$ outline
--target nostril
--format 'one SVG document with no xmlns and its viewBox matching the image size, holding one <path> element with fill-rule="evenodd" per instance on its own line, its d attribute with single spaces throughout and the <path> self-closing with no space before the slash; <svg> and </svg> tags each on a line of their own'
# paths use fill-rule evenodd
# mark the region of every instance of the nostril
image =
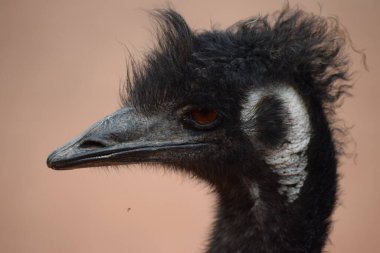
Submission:
<svg viewBox="0 0 380 253">
<path fill-rule="evenodd" d="M 86 140 L 82 142 L 79 146 L 79 148 L 88 149 L 92 149 L 103 148 L 107 147 L 107 145 L 100 141 L 94 140 Z"/>
</svg>

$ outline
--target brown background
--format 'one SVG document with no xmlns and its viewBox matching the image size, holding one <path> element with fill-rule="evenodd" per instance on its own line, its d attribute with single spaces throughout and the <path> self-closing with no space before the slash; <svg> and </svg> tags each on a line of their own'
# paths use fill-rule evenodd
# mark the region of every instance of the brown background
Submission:
<svg viewBox="0 0 380 253">
<path fill-rule="evenodd" d="M 163 6 L 165 0 L 123 1 L 42 1 L 0 0 L 0 141 L 0 252 L 8 253 L 13 252 L 79 252 L 202 252 L 212 220 L 214 198 L 204 185 L 176 174 L 164 173 L 161 169 L 122 168 L 118 170 L 88 169 L 60 172 L 50 170 L 44 165 L 48 153 L 78 134 L 95 121 L 118 108 L 118 87 L 125 74 L 125 44 L 135 53 L 142 52 L 152 44 L 149 19 L 143 10 Z M 377 0 L 355 1 L 321 1 L 323 16 L 338 16 L 350 33 L 354 44 L 359 48 L 366 48 L 370 72 L 365 71 L 358 55 L 353 55 L 354 63 L 352 69 L 357 71 L 353 79 L 356 84 L 353 99 L 348 99 L 340 113 L 348 125 L 355 125 L 351 132 L 356 142 L 357 159 L 345 159 L 341 169 L 341 203 L 334 216 L 335 224 L 328 250 L 337 253 L 380 252 L 380 203 L 379 170 L 380 90 L 377 80 L 380 73 L 380 4 Z M 238 20 L 260 13 L 265 14 L 281 7 L 283 1 L 251 0 L 224 1 L 178 0 L 172 3 L 186 18 L 191 26 L 197 29 L 205 29 L 216 23 L 223 28 Z M 298 1 L 305 10 L 320 13 L 317 1 Z"/>
</svg>

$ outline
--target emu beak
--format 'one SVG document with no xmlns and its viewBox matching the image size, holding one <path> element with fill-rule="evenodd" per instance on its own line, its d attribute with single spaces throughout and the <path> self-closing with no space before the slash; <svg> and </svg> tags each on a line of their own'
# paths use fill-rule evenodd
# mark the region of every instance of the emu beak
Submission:
<svg viewBox="0 0 380 253">
<path fill-rule="evenodd" d="M 58 170 L 62 170 L 87 167 L 109 166 L 143 162 L 161 162 L 170 161 L 175 155 L 179 151 L 186 149 L 195 149 L 206 145 L 187 133 L 184 129 L 174 122 L 164 117 L 159 116 L 148 118 L 140 115 L 130 108 L 123 108 L 106 117 L 95 124 L 80 136 L 51 153 L 47 160 L 48 167 Z"/>
</svg>

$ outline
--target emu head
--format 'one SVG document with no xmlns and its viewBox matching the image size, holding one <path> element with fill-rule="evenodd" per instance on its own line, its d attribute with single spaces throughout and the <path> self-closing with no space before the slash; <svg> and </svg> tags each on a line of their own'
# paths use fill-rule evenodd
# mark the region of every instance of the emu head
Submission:
<svg viewBox="0 0 380 253">
<path fill-rule="evenodd" d="M 346 78 L 346 60 L 340 55 L 344 38 L 334 22 L 296 10 L 285 9 L 272 19 L 265 17 L 256 17 L 238 23 L 224 31 L 219 30 L 192 32 L 179 14 L 169 9 L 154 12 L 159 28 L 157 45 L 146 58 L 143 65 L 134 64 L 125 88 L 128 95 L 123 98 L 123 108 L 101 120 L 80 136 L 52 153 L 48 159 L 48 166 L 57 170 L 99 166 L 108 166 L 141 163 L 157 163 L 193 174 L 220 189 L 239 187 L 251 182 L 257 182 L 261 190 L 273 189 L 289 202 L 296 200 L 312 169 L 308 168 L 310 162 L 320 162 L 326 154 L 335 164 L 335 150 L 326 115 L 326 108 L 332 108 L 344 89 L 334 81 Z"/>
</svg>

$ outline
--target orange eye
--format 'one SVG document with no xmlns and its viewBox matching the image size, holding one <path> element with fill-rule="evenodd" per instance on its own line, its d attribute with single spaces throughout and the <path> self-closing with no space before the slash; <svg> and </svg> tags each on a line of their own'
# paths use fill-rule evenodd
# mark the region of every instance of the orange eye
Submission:
<svg viewBox="0 0 380 253">
<path fill-rule="evenodd" d="M 194 109 L 190 111 L 191 116 L 194 121 L 198 124 L 201 125 L 206 125 L 210 124 L 214 122 L 218 119 L 218 114 L 215 110 L 204 108 L 200 108 L 198 109 Z"/>
</svg>

